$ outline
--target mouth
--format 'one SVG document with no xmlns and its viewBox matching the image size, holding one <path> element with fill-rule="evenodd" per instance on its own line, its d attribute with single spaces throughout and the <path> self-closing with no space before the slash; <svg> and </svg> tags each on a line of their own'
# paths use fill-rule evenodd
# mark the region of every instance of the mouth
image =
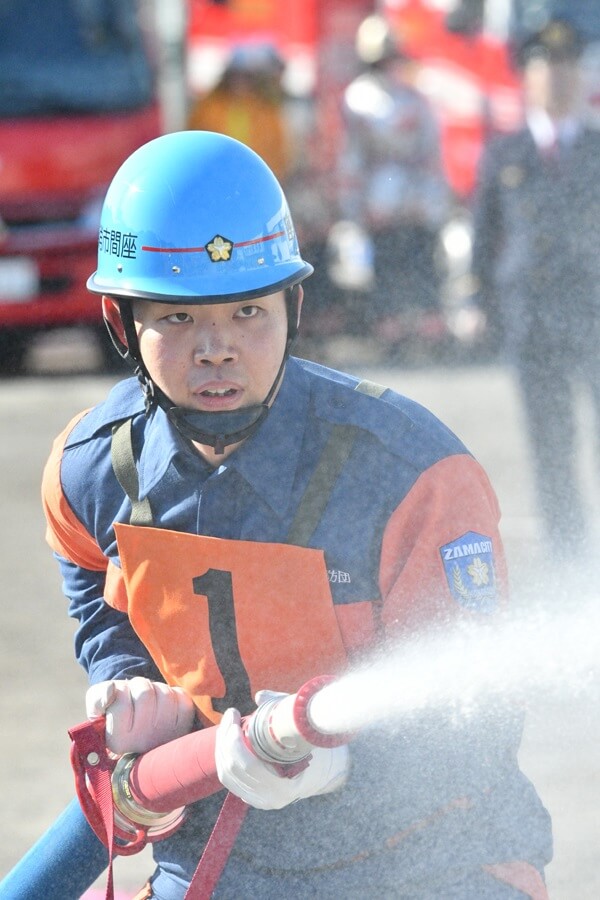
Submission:
<svg viewBox="0 0 600 900">
<path fill-rule="evenodd" d="M 237 407 L 239 404 L 243 395 L 243 391 L 240 387 L 219 385 L 213 383 L 209 385 L 196 389 L 193 393 L 196 403 L 204 410 L 229 410 Z"/>
<path fill-rule="evenodd" d="M 200 396 L 207 397 L 223 397 L 232 396 L 238 393 L 237 389 L 233 388 L 227 388 L 223 389 L 205 389 L 200 392 Z"/>
</svg>

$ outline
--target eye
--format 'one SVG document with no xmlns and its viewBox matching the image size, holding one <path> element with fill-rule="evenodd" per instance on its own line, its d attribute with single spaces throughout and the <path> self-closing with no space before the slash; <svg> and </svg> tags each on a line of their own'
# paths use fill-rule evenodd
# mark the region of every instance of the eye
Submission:
<svg viewBox="0 0 600 900">
<path fill-rule="evenodd" d="M 260 311 L 260 307 L 252 304 L 248 304 L 243 306 L 238 309 L 235 315 L 242 318 L 248 318 L 255 317 Z"/>
<path fill-rule="evenodd" d="M 168 322 L 174 324 L 187 323 L 192 321 L 191 317 L 187 312 L 179 311 L 181 312 L 173 312 L 163 318 Z"/>
</svg>

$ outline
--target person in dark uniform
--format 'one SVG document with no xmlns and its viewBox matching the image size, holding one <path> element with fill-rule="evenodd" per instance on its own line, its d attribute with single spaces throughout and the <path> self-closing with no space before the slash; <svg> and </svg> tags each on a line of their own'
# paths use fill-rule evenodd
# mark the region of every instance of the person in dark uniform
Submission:
<svg viewBox="0 0 600 900">
<path fill-rule="evenodd" d="M 516 370 L 530 442 L 538 504 L 545 530 L 544 540 L 551 560 L 579 562 L 585 559 L 588 527 L 577 478 L 576 408 L 582 381 L 588 387 L 596 412 L 600 417 L 600 367 L 599 344 L 600 266 L 598 260 L 600 185 L 600 133 L 587 126 L 583 113 L 579 65 L 582 43 L 576 31 L 567 21 L 553 21 L 521 47 L 518 61 L 522 67 L 526 122 L 518 132 L 490 139 L 482 158 L 474 208 L 473 272 L 493 345 L 505 349 Z"/>
</svg>

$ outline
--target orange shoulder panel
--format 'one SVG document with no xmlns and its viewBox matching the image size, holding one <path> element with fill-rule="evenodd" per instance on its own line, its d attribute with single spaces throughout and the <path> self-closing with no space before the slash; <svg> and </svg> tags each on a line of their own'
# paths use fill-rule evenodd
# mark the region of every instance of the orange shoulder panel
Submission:
<svg viewBox="0 0 600 900">
<path fill-rule="evenodd" d="M 47 522 L 46 539 L 51 548 L 58 554 L 80 566 L 92 571 L 101 571 L 107 568 L 107 560 L 93 538 L 74 514 L 63 493 L 61 481 L 61 467 L 64 447 L 67 439 L 74 427 L 89 410 L 85 410 L 72 419 L 65 429 L 55 440 L 48 460 L 44 469 L 42 481 L 42 502 Z"/>
<path fill-rule="evenodd" d="M 500 512 L 496 496 L 484 471 L 477 461 L 465 453 L 443 459 L 424 472 L 418 479 L 410 492 L 391 517 L 385 530 L 382 546 L 380 580 L 383 602 L 382 623 L 393 634 L 408 633 L 421 628 L 463 618 L 472 619 L 473 615 L 453 598 L 448 586 L 440 549 L 467 532 L 478 532 L 492 540 L 495 581 L 499 605 L 503 606 L 507 599 L 508 581 L 504 551 L 499 531 Z"/>
</svg>

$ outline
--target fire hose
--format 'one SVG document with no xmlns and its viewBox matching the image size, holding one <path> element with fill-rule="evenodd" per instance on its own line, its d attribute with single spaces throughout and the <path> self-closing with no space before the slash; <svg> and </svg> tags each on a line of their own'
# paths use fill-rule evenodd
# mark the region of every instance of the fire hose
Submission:
<svg viewBox="0 0 600 900">
<path fill-rule="evenodd" d="M 163 839 L 176 831 L 182 823 L 189 805 L 223 789 L 216 772 L 215 755 L 216 726 L 206 727 L 139 755 L 126 754 L 118 758 L 112 758 L 105 747 L 103 719 L 94 719 L 69 730 L 73 742 L 71 754 L 79 800 L 90 825 L 103 843 L 116 855 L 130 855 L 140 851 L 147 843 Z M 311 704 L 318 693 L 335 680 L 329 676 L 319 676 L 307 682 L 295 693 L 268 700 L 243 720 L 243 731 L 249 747 L 261 759 L 273 765 L 282 776 L 292 777 L 309 764 L 311 751 L 317 747 L 336 747 L 348 742 L 353 736 L 347 733 L 329 733 L 311 717 Z M 110 828 L 107 827 L 107 804 L 112 806 Z"/>
</svg>

